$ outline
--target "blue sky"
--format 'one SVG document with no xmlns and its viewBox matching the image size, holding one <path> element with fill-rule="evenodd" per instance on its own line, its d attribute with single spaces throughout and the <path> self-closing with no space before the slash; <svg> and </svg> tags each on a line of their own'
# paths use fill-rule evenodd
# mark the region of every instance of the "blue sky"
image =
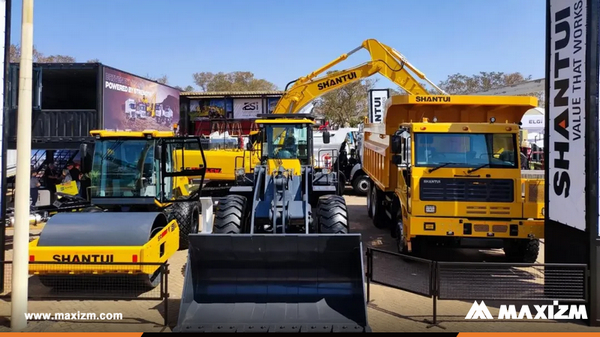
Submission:
<svg viewBox="0 0 600 337">
<path fill-rule="evenodd" d="M 34 45 L 45 54 L 64 54 L 74 56 L 79 62 L 98 57 L 102 63 L 139 75 L 168 76 L 170 85 L 193 85 L 192 73 L 202 71 L 218 72 L 251 71 L 259 78 L 264 78 L 283 88 L 287 82 L 307 74 L 360 44 L 364 39 L 373 38 L 394 48 L 406 56 L 409 61 L 436 83 L 455 73 L 474 74 L 483 71 L 519 72 L 538 78 L 544 77 L 545 27 L 545 0 L 323 0 L 223 0 L 217 1 L 195 0 L 123 0 L 35 0 L 34 11 Z M 13 0 L 11 43 L 20 44 L 21 0 Z M 349 68 L 369 60 L 369 53 L 363 50 L 353 55 L 334 69 Z M 395 87 L 388 79 L 381 77 L 376 87 Z"/>
</svg>

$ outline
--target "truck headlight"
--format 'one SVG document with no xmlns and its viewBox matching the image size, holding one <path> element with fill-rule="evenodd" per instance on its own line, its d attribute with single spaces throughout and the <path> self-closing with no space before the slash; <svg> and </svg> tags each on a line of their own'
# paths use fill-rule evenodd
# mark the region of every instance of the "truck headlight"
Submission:
<svg viewBox="0 0 600 337">
<path fill-rule="evenodd" d="M 245 169 L 243 168 L 237 168 L 235 172 L 236 176 L 239 177 L 244 176 L 245 174 Z"/>
<path fill-rule="evenodd" d="M 435 213 L 436 211 L 436 206 L 434 205 L 426 205 L 425 208 L 425 212 L 428 213 Z"/>
</svg>

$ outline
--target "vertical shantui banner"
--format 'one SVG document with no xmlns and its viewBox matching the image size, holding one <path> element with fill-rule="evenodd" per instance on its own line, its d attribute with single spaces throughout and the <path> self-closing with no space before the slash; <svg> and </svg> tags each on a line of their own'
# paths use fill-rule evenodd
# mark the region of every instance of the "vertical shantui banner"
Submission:
<svg viewBox="0 0 600 337">
<path fill-rule="evenodd" d="M 586 20 L 587 16 L 586 3 L 582 0 L 550 0 L 549 5 L 550 33 L 549 46 L 549 90 L 548 95 L 549 99 L 546 111 L 549 121 L 547 129 L 548 147 L 546 147 L 548 171 L 548 203 L 545 208 L 548 213 L 548 219 L 583 231 L 586 227 L 586 123 L 585 117 L 586 97 Z"/>
<path fill-rule="evenodd" d="M 368 94 L 369 104 L 369 123 L 382 123 L 384 114 L 385 102 L 389 97 L 389 89 L 371 89 Z"/>
<path fill-rule="evenodd" d="M 148 129 L 168 131 L 173 129 L 173 124 L 178 124 L 180 116 L 179 90 L 108 67 L 104 67 L 103 74 L 104 78 L 103 97 L 104 129 L 111 130 L 122 130 L 140 131 Z"/>
</svg>

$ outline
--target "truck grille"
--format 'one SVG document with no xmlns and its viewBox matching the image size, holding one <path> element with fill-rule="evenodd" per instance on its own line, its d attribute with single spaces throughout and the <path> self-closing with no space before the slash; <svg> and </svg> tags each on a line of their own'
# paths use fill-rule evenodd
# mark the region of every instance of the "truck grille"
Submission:
<svg viewBox="0 0 600 337">
<path fill-rule="evenodd" d="M 462 201 L 485 202 L 514 202 L 514 181 L 510 179 L 483 179 L 453 178 L 420 178 L 420 200 L 425 201 Z"/>
</svg>

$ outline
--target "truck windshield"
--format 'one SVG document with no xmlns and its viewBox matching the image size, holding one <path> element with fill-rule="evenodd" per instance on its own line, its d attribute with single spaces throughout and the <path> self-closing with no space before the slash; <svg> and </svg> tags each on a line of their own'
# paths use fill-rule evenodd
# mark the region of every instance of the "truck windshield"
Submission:
<svg viewBox="0 0 600 337">
<path fill-rule="evenodd" d="M 144 180 L 148 181 L 152 180 L 153 166 L 154 140 L 101 140 L 96 142 L 91 175 L 92 197 L 136 197 L 145 196 L 143 190 L 144 184 Z"/>
<path fill-rule="evenodd" d="M 516 134 L 495 134 L 481 133 L 477 134 L 469 133 L 417 133 L 414 135 L 415 147 L 415 165 L 422 167 L 434 167 L 442 164 L 446 167 L 466 167 L 470 168 L 479 167 L 483 165 L 491 168 L 514 168 L 518 167 L 518 158 L 519 152 L 515 150 L 516 140 Z"/>
</svg>

